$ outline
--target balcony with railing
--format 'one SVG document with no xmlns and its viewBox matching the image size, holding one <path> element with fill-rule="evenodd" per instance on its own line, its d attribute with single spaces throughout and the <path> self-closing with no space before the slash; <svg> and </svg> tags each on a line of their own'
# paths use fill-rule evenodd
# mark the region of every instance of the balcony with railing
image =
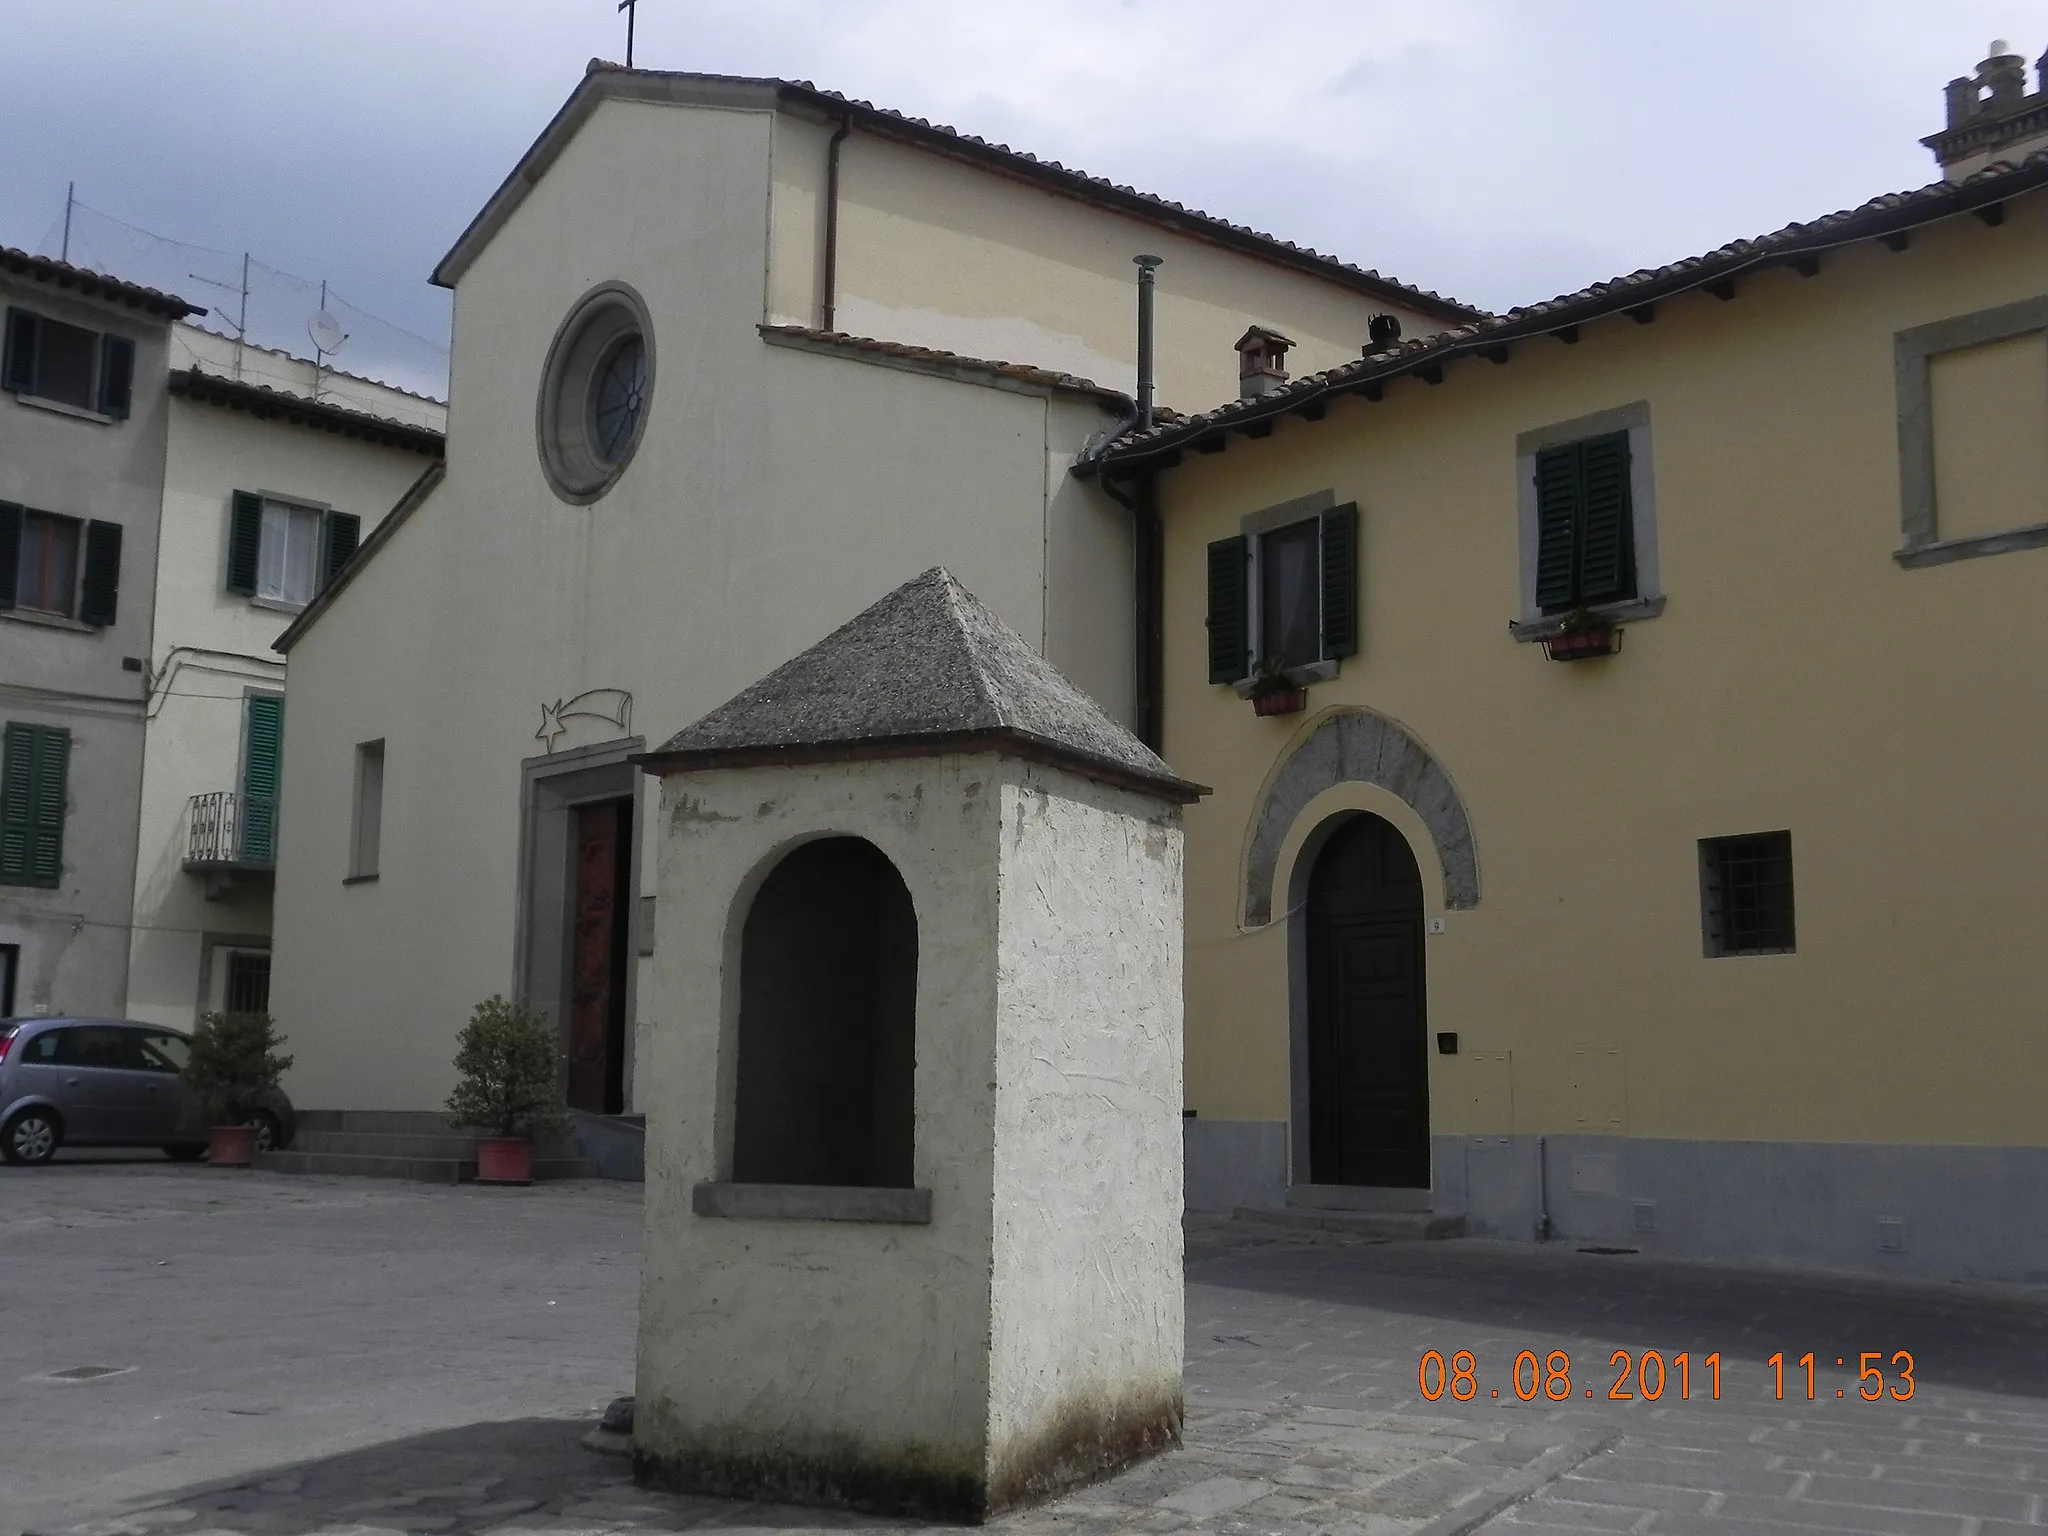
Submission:
<svg viewBox="0 0 2048 1536">
<path fill-rule="evenodd" d="M 191 796 L 188 807 L 188 839 L 183 868 L 188 872 L 209 876 L 209 896 L 216 894 L 213 885 L 217 878 L 230 884 L 233 876 L 244 874 L 272 874 L 275 868 L 278 805 L 275 797 L 253 796 L 231 790 Z"/>
</svg>

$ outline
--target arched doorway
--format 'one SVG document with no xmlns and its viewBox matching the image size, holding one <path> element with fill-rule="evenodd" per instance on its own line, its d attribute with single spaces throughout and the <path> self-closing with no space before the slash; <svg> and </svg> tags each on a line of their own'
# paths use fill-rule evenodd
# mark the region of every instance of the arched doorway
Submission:
<svg viewBox="0 0 2048 1536">
<path fill-rule="evenodd" d="M 1361 812 L 1331 834 L 1312 865 L 1306 910 L 1307 1030 L 1310 1181 L 1316 1184 L 1424 1188 L 1430 1185 L 1423 892 L 1417 860 L 1401 832 L 1378 816 Z"/>
<path fill-rule="evenodd" d="M 860 837 L 833 837 L 801 844 L 772 870 L 751 903 L 743 928 L 732 1178 L 747 1183 L 908 1187 L 912 1185 L 918 927 L 911 897 L 899 872 L 882 851 Z"/>
</svg>

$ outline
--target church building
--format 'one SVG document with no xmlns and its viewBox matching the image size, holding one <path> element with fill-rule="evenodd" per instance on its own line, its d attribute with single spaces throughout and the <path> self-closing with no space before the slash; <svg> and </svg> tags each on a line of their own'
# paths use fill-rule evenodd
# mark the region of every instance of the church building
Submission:
<svg viewBox="0 0 2048 1536">
<path fill-rule="evenodd" d="M 1116 721 L 1155 734 L 1156 517 L 1070 468 L 1141 418 L 1144 393 L 1165 421 L 1295 367 L 1334 368 L 1389 337 L 1430 335 L 1480 312 L 1256 232 L 975 138 L 792 82 L 633 70 L 597 62 L 435 271 L 455 297 L 446 461 L 415 486 L 284 634 L 293 716 L 284 747 L 271 1002 L 297 1061 L 288 1088 L 304 1109 L 434 1111 L 450 1088 L 455 1036 L 475 1002 L 495 992 L 527 999 L 560 1024 L 572 1106 L 592 1117 L 634 1112 L 649 1018 L 638 1004 L 655 942 L 650 791 L 631 759 L 921 571 L 941 563 Z M 1138 389 L 1141 284 L 1157 283 L 1149 391 Z"/>
</svg>

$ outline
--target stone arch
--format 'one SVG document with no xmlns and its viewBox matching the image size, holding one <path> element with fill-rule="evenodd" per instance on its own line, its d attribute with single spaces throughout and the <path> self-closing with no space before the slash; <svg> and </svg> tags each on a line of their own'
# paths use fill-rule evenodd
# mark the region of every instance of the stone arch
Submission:
<svg viewBox="0 0 2048 1536">
<path fill-rule="evenodd" d="M 1370 782 L 1396 795 L 1421 817 L 1437 850 L 1443 870 L 1445 907 L 1452 910 L 1472 909 L 1480 900 L 1476 850 L 1466 809 L 1447 771 L 1416 738 L 1396 722 L 1364 710 L 1332 713 L 1288 757 L 1266 787 L 1255 811 L 1246 865 L 1244 909 L 1246 925 L 1256 926 L 1271 922 L 1277 862 L 1290 828 L 1308 805 L 1322 792 L 1345 782 Z"/>
</svg>

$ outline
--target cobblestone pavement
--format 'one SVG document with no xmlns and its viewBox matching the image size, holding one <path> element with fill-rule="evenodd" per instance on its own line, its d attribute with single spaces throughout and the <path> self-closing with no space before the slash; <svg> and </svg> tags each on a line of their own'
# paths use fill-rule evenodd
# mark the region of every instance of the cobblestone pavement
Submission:
<svg viewBox="0 0 2048 1536">
<path fill-rule="evenodd" d="M 1391 1244 L 1200 1219 L 1190 1224 L 1187 1446 L 1051 1505 L 995 1522 L 1016 1536 L 1125 1531 L 1440 1533 L 1537 1531 L 1950 1533 L 1990 1536 L 2048 1526 L 2048 1292 L 1782 1275 L 1484 1243 Z M 80 1178 L 1 1177 L 0 1358 L 0 1530 L 71 1531 L 80 1536 L 332 1536 L 748 1529 L 890 1529 L 899 1522 L 650 1494 L 633 1487 L 622 1460 L 583 1448 L 598 1403 L 630 1381 L 635 1201 L 618 1186 L 557 1187 L 519 1195 L 131 1167 Z M 1472 1400 L 1421 1398 L 1416 1364 L 1426 1350 L 1473 1353 Z M 1654 1402 L 1632 1368 L 1627 1400 L 1611 1398 L 1613 1350 L 1659 1351 L 1668 1381 Z M 138 1362 L 121 1376 L 61 1386 L 48 1373 L 85 1360 Z M 1874 1349 L 1886 1374 L 1883 1402 L 1857 1397 L 1857 1353 Z M 1538 1357 L 1536 1400 L 1518 1401 L 1512 1363 L 1522 1349 Z M 1916 1357 L 1911 1401 L 1891 1397 L 1905 1385 L 1897 1350 Z M 1785 1400 L 1764 1359 L 1785 1353 Z M 1816 1354 L 1813 1402 L 1798 1357 Z M 1686 1354 L 1689 1398 L 1679 1402 L 1678 1354 Z M 1722 1354 L 1718 1402 L 1706 1356 Z M 39 1308 L 59 1326 L 23 1330 Z"/>
</svg>

